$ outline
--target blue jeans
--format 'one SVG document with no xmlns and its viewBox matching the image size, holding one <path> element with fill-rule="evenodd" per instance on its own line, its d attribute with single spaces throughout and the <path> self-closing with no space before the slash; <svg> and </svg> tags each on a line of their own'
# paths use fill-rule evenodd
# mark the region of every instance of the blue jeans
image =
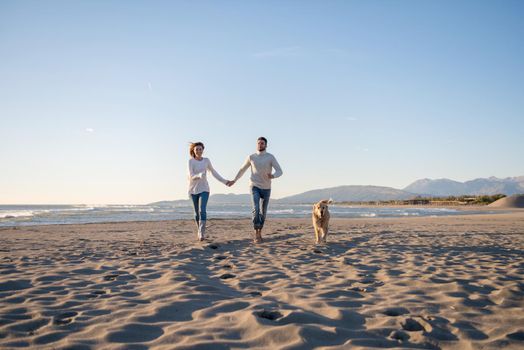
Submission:
<svg viewBox="0 0 524 350">
<path fill-rule="evenodd" d="M 205 221 L 207 218 L 206 207 L 207 209 L 207 204 L 209 197 L 209 192 L 202 192 L 198 194 L 191 194 L 191 197 L 193 204 L 195 216 L 195 221 L 199 224 L 200 220 Z"/>
<path fill-rule="evenodd" d="M 253 206 L 252 217 L 254 229 L 262 229 L 264 224 L 270 197 L 271 189 L 261 189 L 255 186 L 251 187 Z"/>
</svg>

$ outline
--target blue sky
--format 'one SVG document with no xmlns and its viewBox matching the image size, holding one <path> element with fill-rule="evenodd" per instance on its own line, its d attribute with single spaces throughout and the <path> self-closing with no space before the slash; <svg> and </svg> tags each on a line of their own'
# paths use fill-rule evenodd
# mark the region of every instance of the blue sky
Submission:
<svg viewBox="0 0 524 350">
<path fill-rule="evenodd" d="M 4 1 L 0 1 L 0 204 L 39 203 L 141 203 L 187 197 L 186 171 L 189 141 L 203 141 L 206 145 L 205 154 L 224 177 L 233 178 L 246 156 L 254 151 L 257 136 L 267 136 L 269 149 L 281 163 L 285 175 L 274 182 L 272 196 L 278 198 L 312 189 L 343 185 L 378 185 L 402 188 L 418 178 L 448 178 L 463 181 L 479 177 L 524 175 L 524 2 L 520 1 Z M 210 179 L 212 193 L 248 193 L 248 174 L 231 189 Z"/>
</svg>

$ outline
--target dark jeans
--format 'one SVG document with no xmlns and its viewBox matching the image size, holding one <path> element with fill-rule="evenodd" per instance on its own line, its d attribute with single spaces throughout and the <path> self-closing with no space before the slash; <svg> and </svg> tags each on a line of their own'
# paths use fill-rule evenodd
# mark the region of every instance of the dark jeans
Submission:
<svg viewBox="0 0 524 350">
<path fill-rule="evenodd" d="M 253 209 L 252 214 L 254 229 L 262 229 L 264 224 L 270 197 L 271 189 L 261 189 L 255 186 L 251 188 L 252 193 Z"/>
<path fill-rule="evenodd" d="M 194 209 L 195 217 L 195 221 L 199 224 L 200 220 L 205 221 L 207 218 L 206 208 L 209 197 L 209 192 L 202 192 L 198 194 L 191 194 L 191 197 Z"/>
</svg>

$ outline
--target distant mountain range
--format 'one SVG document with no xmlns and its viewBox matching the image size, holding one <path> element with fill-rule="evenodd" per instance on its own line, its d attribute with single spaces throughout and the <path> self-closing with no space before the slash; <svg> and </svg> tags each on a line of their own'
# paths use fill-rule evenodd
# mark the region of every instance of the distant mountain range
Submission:
<svg viewBox="0 0 524 350">
<path fill-rule="evenodd" d="M 403 189 L 404 191 L 416 194 L 425 195 L 441 196 L 460 195 L 487 195 L 502 194 L 511 195 L 524 193 L 524 176 L 512 177 L 501 179 L 495 177 L 485 178 L 480 178 L 464 182 L 460 182 L 447 179 L 435 179 L 437 180 L 426 179 L 418 180 Z"/>
<path fill-rule="evenodd" d="M 345 201 L 364 201 L 387 200 L 400 200 L 410 198 L 414 196 L 412 193 L 408 193 L 402 190 L 395 189 L 390 187 L 370 186 L 363 186 L 350 185 L 346 186 L 341 186 L 330 188 L 314 190 L 291 196 L 282 198 L 277 201 L 280 203 L 311 203 L 316 202 L 322 199 L 332 199 L 336 202 Z"/>
<path fill-rule="evenodd" d="M 402 190 L 389 187 L 373 186 L 360 186 L 352 185 L 313 190 L 279 199 L 272 199 L 273 202 L 290 204 L 305 203 L 312 203 L 324 199 L 332 198 L 335 202 L 348 201 L 368 201 L 409 199 L 418 196 L 485 195 L 504 194 L 508 195 L 519 194 L 524 194 L 524 176 L 501 179 L 495 177 L 474 179 L 470 181 L 460 182 L 447 179 L 422 179 L 414 182 Z M 215 194 L 210 196 L 209 204 L 249 204 L 252 197 L 248 194 Z M 190 205 L 190 200 L 176 200 L 151 203 L 151 205 L 166 206 Z"/>
</svg>

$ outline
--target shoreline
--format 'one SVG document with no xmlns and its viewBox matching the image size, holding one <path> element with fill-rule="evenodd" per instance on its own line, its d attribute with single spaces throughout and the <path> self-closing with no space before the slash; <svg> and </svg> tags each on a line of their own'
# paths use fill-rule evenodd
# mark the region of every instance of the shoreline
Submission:
<svg viewBox="0 0 524 350">
<path fill-rule="evenodd" d="M 331 214 L 330 222 L 339 221 L 366 220 L 375 220 L 379 221 L 388 220 L 413 220 L 436 219 L 434 220 L 461 217 L 474 217 L 509 215 L 522 213 L 524 215 L 524 209 L 518 208 L 514 209 L 498 208 L 493 208 L 480 213 L 452 214 L 447 215 L 407 216 L 395 216 L 373 217 L 366 216 L 352 217 L 335 217 Z M 8 226 L 0 226 L 0 231 L 12 229 L 36 228 L 43 226 L 49 227 L 50 226 L 73 226 L 96 225 L 114 225 L 137 224 L 170 223 L 170 224 L 185 223 L 189 223 L 193 224 L 194 219 L 176 219 L 174 220 L 140 220 L 118 221 L 99 222 L 79 223 L 42 224 L 32 225 Z M 276 218 L 268 215 L 267 221 L 304 221 L 311 222 L 310 216 L 304 217 L 283 217 Z M 232 221 L 234 222 L 241 221 L 251 222 L 251 219 L 246 217 L 238 218 L 233 218 L 211 217 L 206 221 L 211 222 L 215 221 L 219 222 Z M 493 210 L 493 213 L 488 212 Z"/>
<path fill-rule="evenodd" d="M 386 206 L 360 205 L 343 206 L 345 207 L 364 208 L 390 208 L 419 209 L 432 208 L 456 210 L 462 212 L 473 211 L 472 213 L 458 214 L 446 214 L 418 216 L 414 215 L 394 216 L 366 216 L 344 217 L 338 217 L 331 214 L 331 220 L 360 220 L 375 219 L 380 220 L 397 218 L 402 219 L 431 218 L 444 218 L 462 216 L 497 215 L 508 213 L 515 213 L 524 212 L 524 208 L 504 208 L 481 206 L 458 207 L 448 206 L 439 207 L 431 206 L 420 206 L 420 207 L 408 205 Z M 0 226 L 0 231 L 7 229 L 25 228 L 45 226 L 83 225 L 104 224 L 144 223 L 165 222 L 180 222 L 187 221 L 192 222 L 192 219 L 185 219 L 138 220 L 118 221 L 90 222 L 82 223 L 52 223 L 28 224 L 4 226 Z M 234 221 L 251 220 L 247 217 L 235 217 L 231 218 L 217 217 L 216 218 L 210 217 L 207 221 L 225 221 L 230 220 Z M 305 219 L 310 220 L 310 214 L 302 217 L 273 217 L 268 213 L 268 220 L 278 220 Z"/>
</svg>

